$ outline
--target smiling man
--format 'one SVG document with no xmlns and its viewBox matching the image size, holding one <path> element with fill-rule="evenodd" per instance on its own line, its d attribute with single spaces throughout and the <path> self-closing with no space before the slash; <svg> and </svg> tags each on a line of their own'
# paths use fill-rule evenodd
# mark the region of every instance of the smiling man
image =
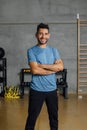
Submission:
<svg viewBox="0 0 87 130">
<path fill-rule="evenodd" d="M 42 106 L 45 100 L 46 103 L 49 116 L 49 118 L 50 130 L 58 130 L 58 99 L 56 83 L 56 78 L 55 73 L 59 71 L 63 70 L 63 63 L 61 59 L 60 58 L 59 51 L 58 53 L 57 49 L 47 45 L 47 41 L 49 40 L 50 36 L 49 27 L 47 24 L 41 23 L 37 26 L 36 39 L 37 37 L 37 44 L 31 48 L 29 48 L 27 52 L 28 60 L 29 65 L 31 70 L 32 75 L 32 79 L 30 87 L 29 100 L 28 116 L 27 119 L 26 123 L 25 130 L 34 130 L 35 125 L 36 121 L 37 118 L 41 110 Z"/>
</svg>

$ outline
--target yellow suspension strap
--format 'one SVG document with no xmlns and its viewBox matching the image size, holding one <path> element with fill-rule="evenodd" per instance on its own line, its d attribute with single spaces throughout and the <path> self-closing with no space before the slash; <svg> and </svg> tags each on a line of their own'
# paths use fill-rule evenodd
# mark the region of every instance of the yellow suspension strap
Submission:
<svg viewBox="0 0 87 130">
<path fill-rule="evenodd" d="M 7 87 L 9 88 L 5 87 L 5 92 L 4 97 L 7 98 L 12 98 L 16 99 L 20 98 L 19 94 L 20 92 L 19 91 L 19 87 L 18 86 L 14 86 L 10 85 L 12 86 Z"/>
</svg>

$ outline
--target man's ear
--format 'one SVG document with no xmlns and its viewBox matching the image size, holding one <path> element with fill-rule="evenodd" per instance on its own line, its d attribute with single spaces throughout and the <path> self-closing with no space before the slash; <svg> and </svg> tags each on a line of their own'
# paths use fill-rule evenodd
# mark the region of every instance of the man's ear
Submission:
<svg viewBox="0 0 87 130">
<path fill-rule="evenodd" d="M 51 35 L 49 32 L 49 39 Z"/>
<path fill-rule="evenodd" d="M 35 36 L 37 39 L 37 33 L 36 31 Z"/>
</svg>

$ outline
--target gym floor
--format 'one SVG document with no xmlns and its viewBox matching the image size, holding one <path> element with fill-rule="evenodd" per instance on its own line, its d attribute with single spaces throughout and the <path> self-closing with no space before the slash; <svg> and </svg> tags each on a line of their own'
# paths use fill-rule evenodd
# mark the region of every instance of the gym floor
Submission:
<svg viewBox="0 0 87 130">
<path fill-rule="evenodd" d="M 87 95 L 79 98 L 75 95 L 69 95 L 69 99 L 64 99 L 60 94 L 59 96 L 59 130 L 87 130 Z M 0 130 L 24 130 L 25 125 L 27 116 L 28 100 L 28 94 L 26 94 L 23 99 L 7 99 L 0 97 Z M 39 116 L 36 123 L 35 130 L 50 130 L 49 125 L 48 115 L 45 103 L 44 103 L 43 107 Z"/>
</svg>

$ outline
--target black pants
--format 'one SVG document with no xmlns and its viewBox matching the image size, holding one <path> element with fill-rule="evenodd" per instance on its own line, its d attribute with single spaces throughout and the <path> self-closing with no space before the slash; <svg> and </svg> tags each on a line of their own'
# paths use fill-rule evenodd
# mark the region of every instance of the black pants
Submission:
<svg viewBox="0 0 87 130">
<path fill-rule="evenodd" d="M 55 90 L 56 91 L 46 92 L 41 92 L 30 89 L 29 100 L 28 116 L 27 119 L 26 123 L 25 130 L 34 130 L 35 125 L 36 121 L 37 118 L 41 110 L 42 106 L 45 100 L 49 116 L 50 130 L 58 130 L 58 100 L 57 91 Z"/>
</svg>

